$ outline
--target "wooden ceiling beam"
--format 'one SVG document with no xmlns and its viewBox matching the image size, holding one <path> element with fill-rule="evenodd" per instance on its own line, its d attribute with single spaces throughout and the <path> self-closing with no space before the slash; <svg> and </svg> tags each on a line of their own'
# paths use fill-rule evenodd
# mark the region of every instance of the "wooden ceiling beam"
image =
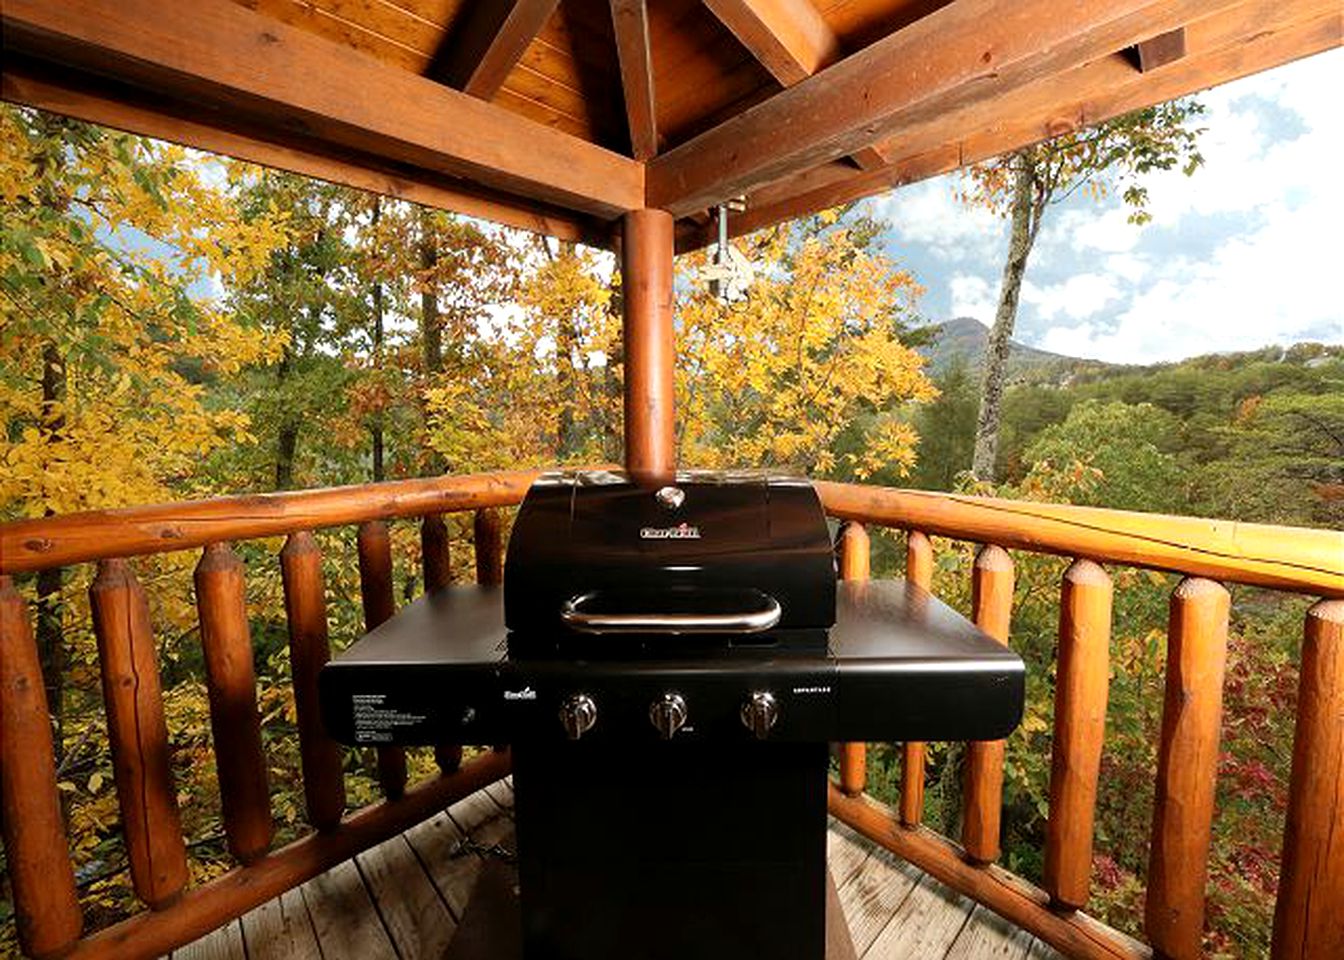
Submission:
<svg viewBox="0 0 1344 960">
<path fill-rule="evenodd" d="M 1177 28 L 1197 16 L 1231 6 L 1233 0 L 1076 0 L 1063 11 L 1056 0 L 956 0 L 936 11 L 653 160 L 647 169 L 647 204 L 681 215 L 751 192 L 767 183 L 868 147 L 905 128 L 971 104 L 993 100 L 1041 78 L 1108 55 L 1158 33 Z"/>
<path fill-rule="evenodd" d="M 208 126 L 250 123 L 270 141 L 284 146 L 287 136 L 300 136 L 308 147 L 324 144 L 464 180 L 500 192 L 608 220 L 643 205 L 643 166 L 635 161 L 494 106 L 224 0 L 200 0 L 187 5 L 170 0 L 6 0 L 0 10 L 0 40 L 7 60 L 19 56 L 108 79 L 190 108 Z"/>
<path fill-rule="evenodd" d="M 529 46 L 555 11 L 559 0 L 489 0 L 466 3 L 459 22 L 450 31 L 424 75 L 482 100 L 492 100 Z"/>
<path fill-rule="evenodd" d="M 646 0 L 611 0 L 612 17 L 621 75 L 624 101 L 633 156 L 636 160 L 645 161 L 657 154 L 658 148 L 654 80 Z"/>
<path fill-rule="evenodd" d="M 705 0 L 706 6 L 773 77 L 785 88 L 792 87 L 840 59 L 843 50 L 839 38 L 809 0 Z M 872 169 L 887 165 L 889 158 L 877 146 L 855 151 L 852 159 L 860 169 Z"/>
<path fill-rule="evenodd" d="M 1155 74 L 1139 74 L 1125 56 L 1116 54 L 1043 79 L 992 102 L 975 104 L 908 128 L 884 146 L 893 152 L 894 162 L 881 171 L 858 172 L 833 162 L 766 186 L 748 196 L 748 210 L 729 221 L 731 233 L 735 236 L 979 162 L 1025 145 L 1082 128 L 1122 114 L 1252 74 L 1341 45 L 1341 17 L 1336 0 L 1244 0 L 1236 6 L 1187 24 L 1187 56 Z M 713 227 L 686 222 L 679 226 L 677 249 L 679 253 L 714 242 Z"/>
<path fill-rule="evenodd" d="M 612 247 L 612 224 L 542 205 L 513 199 L 426 170 L 411 168 L 350 151 L 304 146 L 297 137 L 284 144 L 271 142 L 241 124 L 228 128 L 207 125 L 185 112 L 176 112 L 168 102 L 130 89 L 118 88 L 104 80 L 10 58 L 0 78 L 0 99 L 139 135 L 164 140 L 270 167 L 545 235 L 601 247 Z"/>
</svg>

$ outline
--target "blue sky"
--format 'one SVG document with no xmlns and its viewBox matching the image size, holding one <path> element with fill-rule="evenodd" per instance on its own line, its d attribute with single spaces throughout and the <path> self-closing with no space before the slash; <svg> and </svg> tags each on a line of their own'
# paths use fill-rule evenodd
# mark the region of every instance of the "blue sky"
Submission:
<svg viewBox="0 0 1344 960">
<path fill-rule="evenodd" d="M 1309 340 L 1344 344 L 1344 226 L 1344 50 L 1336 50 L 1207 91 L 1198 97 L 1207 107 L 1201 149 L 1207 163 L 1190 179 L 1175 171 L 1149 176 L 1151 224 L 1132 226 L 1118 197 L 1097 202 L 1078 195 L 1050 209 L 1029 265 L 1014 335 L 1025 343 L 1058 352 L 1116 362 L 1146 363 Z M 969 210 L 956 199 L 957 173 L 902 188 L 864 203 L 891 224 L 886 247 L 928 288 L 920 310 L 930 321 L 965 315 L 992 322 L 1007 239 L 1005 222 L 984 211 Z"/>
</svg>

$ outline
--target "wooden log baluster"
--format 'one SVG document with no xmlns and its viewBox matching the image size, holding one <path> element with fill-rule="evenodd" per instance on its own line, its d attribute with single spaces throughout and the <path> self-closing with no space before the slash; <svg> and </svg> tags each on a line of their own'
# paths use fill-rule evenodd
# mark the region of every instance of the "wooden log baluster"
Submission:
<svg viewBox="0 0 1344 960">
<path fill-rule="evenodd" d="M 179 897 L 188 879 L 186 852 L 170 767 L 169 746 L 156 653 L 146 594 L 125 559 L 102 560 L 90 589 L 94 631 L 97 639 L 114 776 L 133 886 L 140 899 L 154 910 L 167 907 Z"/>
<path fill-rule="evenodd" d="M 976 864 L 987 864 L 996 860 L 1000 853 L 1000 829 L 1005 742 L 1000 741 L 972 742 L 967 745 L 963 810 L 962 844 L 969 859 Z M 1011 617 L 1014 582 L 1013 561 L 1005 549 L 994 545 L 986 545 L 978 552 L 973 569 L 972 604 L 975 623 L 990 636 L 1007 645 Z"/>
<path fill-rule="evenodd" d="M 899 817 L 902 826 L 912 828 L 921 824 L 924 805 L 925 775 L 925 743 L 909 741 L 903 744 L 902 756 L 901 791 Z M 930 538 L 921 531 L 911 530 L 907 534 L 905 577 L 908 583 L 915 585 L 927 592 L 931 592 L 934 555 Z"/>
<path fill-rule="evenodd" d="M 870 575 L 870 539 L 864 525 L 854 522 L 846 522 L 840 532 L 839 571 L 841 579 L 847 581 L 867 581 Z M 840 751 L 840 785 L 844 793 L 853 797 L 863 792 L 866 786 L 866 743 L 842 743 Z"/>
<path fill-rule="evenodd" d="M 358 529 L 357 544 L 362 604 L 366 631 L 370 631 L 390 618 L 395 612 L 395 605 L 390 534 L 387 524 L 379 519 L 361 523 Z M 407 763 L 404 749 L 396 746 L 380 746 L 376 748 L 378 781 L 385 797 L 395 799 L 404 795 L 407 782 Z"/>
<path fill-rule="evenodd" d="M 421 530 L 422 562 L 426 593 L 448 586 L 452 582 L 449 535 L 445 521 L 438 515 L 427 515 L 422 519 Z"/>
<path fill-rule="evenodd" d="M 19 941 L 26 955 L 41 957 L 62 953 L 81 935 L 82 921 L 58 794 L 50 718 L 38 651 L 24 601 L 8 576 L 0 576 L 0 821 Z"/>
<path fill-rule="evenodd" d="M 1344 599 L 1316 602 L 1306 616 L 1291 778 L 1271 955 L 1272 960 L 1295 960 L 1344 956 Z"/>
<path fill-rule="evenodd" d="M 297 716 L 306 808 L 309 821 L 317 830 L 330 830 L 339 825 L 346 803 L 341 747 L 327 736 L 321 722 L 318 689 L 318 674 L 330 657 L 324 583 L 319 545 L 310 531 L 298 531 L 289 536 L 280 554 L 280 561 L 290 639 L 291 670 Z"/>
<path fill-rule="evenodd" d="M 1110 578 L 1100 564 L 1078 559 L 1064 573 L 1061 594 L 1053 748 L 1050 787 L 1050 802 L 1044 865 L 1044 886 L 1055 906 L 1077 910 L 1086 904 L 1089 893 L 1092 859 L 1094 818 L 1108 698 L 1109 658 L 1113 587 Z"/>
<path fill-rule="evenodd" d="M 195 570 L 194 580 L 210 708 L 212 731 L 225 832 L 230 853 L 243 864 L 255 861 L 268 851 L 273 838 L 266 765 L 262 746 L 250 630 L 246 608 L 243 564 L 226 542 L 206 546 Z"/>
<path fill-rule="evenodd" d="M 423 518 L 421 528 L 422 560 L 426 594 L 451 584 L 451 573 L 448 530 L 444 521 L 439 515 L 428 515 Z M 449 774 L 460 768 L 462 753 L 460 745 L 441 744 L 434 747 L 434 758 L 442 774 Z"/>
<path fill-rule="evenodd" d="M 493 509 L 481 509 L 474 514 L 473 533 L 477 583 L 483 585 L 497 585 L 502 583 L 504 558 L 503 545 L 503 519 L 500 511 Z"/>
<path fill-rule="evenodd" d="M 1168 640 L 1168 658 L 1151 841 L 1144 929 L 1157 955 L 1175 960 L 1201 958 L 1207 866 L 1213 820 L 1230 600 L 1229 592 L 1216 581 L 1189 577 L 1179 584 L 1171 598 Z"/>
</svg>

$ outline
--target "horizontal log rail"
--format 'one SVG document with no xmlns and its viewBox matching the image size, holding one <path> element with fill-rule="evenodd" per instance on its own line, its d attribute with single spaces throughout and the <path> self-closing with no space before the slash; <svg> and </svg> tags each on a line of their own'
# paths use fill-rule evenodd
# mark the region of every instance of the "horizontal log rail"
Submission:
<svg viewBox="0 0 1344 960">
<path fill-rule="evenodd" d="M 511 505 L 519 504 L 538 471 L 514 471 L 448 476 L 299 491 L 261 494 L 88 512 L 0 524 L 0 574 L 20 573 L 90 561 L 177 551 L 218 542 L 286 536 L 297 531 Z"/>
<path fill-rule="evenodd" d="M 867 573 L 865 524 L 906 529 L 906 578 L 930 590 L 934 563 L 930 534 L 981 544 L 972 571 L 972 603 L 976 624 L 1000 642 L 1012 644 L 1013 563 L 1004 547 L 1073 558 L 1061 579 L 1053 744 L 1042 890 L 999 867 L 1004 742 L 967 744 L 963 770 L 960 845 L 920 826 L 924 775 L 923 744 L 904 743 L 900 810 L 890 810 L 863 793 L 862 744 L 844 744 L 839 782 L 830 784 L 829 809 L 841 821 L 1073 958 L 1202 958 L 1209 861 L 1231 596 L 1220 580 L 1325 596 L 1306 613 L 1293 760 L 1272 949 L 1275 960 L 1344 956 L 1344 843 L 1344 709 L 1344 601 L 1333 599 L 1344 590 L 1344 533 L 821 482 L 817 485 L 828 513 L 842 521 L 840 574 Z M 1095 810 L 1106 720 L 1113 584 L 1097 561 L 1185 573 L 1171 596 L 1167 636 L 1166 683 L 1156 775 L 1144 922 L 1145 945 L 1088 917 Z"/>
<path fill-rule="evenodd" d="M 401 751 L 380 752 L 377 769 L 386 801 L 347 816 L 339 749 L 322 731 L 312 696 L 316 673 L 327 656 L 327 602 L 320 549 L 310 530 L 356 525 L 365 623 L 375 625 L 395 612 L 387 519 L 419 518 L 426 589 L 450 582 L 448 512 L 474 510 L 471 535 L 479 582 L 500 582 L 504 526 L 497 508 L 519 502 L 536 473 L 517 471 L 140 507 L 0 525 L 0 749 L 2 820 L 21 938 L 31 956 L 138 957 L 164 954 L 442 808 L 448 802 L 508 772 L 507 754 L 493 753 L 463 766 L 456 744 L 434 748 L 441 776 L 409 790 Z M 1149 957 L 1151 949 L 1086 917 L 1098 770 L 1104 735 L 1111 582 L 1099 562 L 1175 571 L 1187 576 L 1172 596 L 1166 701 L 1157 775 L 1149 887 L 1163 894 L 1148 905 L 1145 934 L 1166 957 L 1198 956 L 1214 776 L 1228 607 L 1224 580 L 1323 596 L 1307 615 L 1297 730 L 1274 944 L 1275 958 L 1333 956 L 1344 947 L 1332 918 L 1344 913 L 1342 858 L 1317 856 L 1344 834 L 1344 782 L 1339 762 L 1344 673 L 1344 589 L 1344 534 L 822 482 L 817 484 L 827 511 L 846 521 L 841 540 L 842 575 L 859 580 L 869 572 L 867 526 L 905 528 L 907 577 L 927 590 L 935 567 L 931 534 L 980 544 L 972 585 L 977 621 L 1011 646 L 1012 548 L 1073 558 L 1061 581 L 1058 692 L 1043 891 L 998 866 L 1003 743 L 968 747 L 961 846 L 922 827 L 924 745 L 904 744 L 900 811 L 888 810 L 864 795 L 865 744 L 845 746 L 841 784 L 831 789 L 831 811 L 856 829 L 1073 957 Z M 109 702 L 109 730 L 136 891 L 151 909 L 81 939 L 81 922 L 61 826 L 54 768 L 29 613 L 8 574 L 100 560 L 90 596 Z M 204 886 L 188 883 L 169 770 L 154 641 L 142 590 L 124 557 L 202 548 L 195 578 L 216 752 L 228 754 L 219 771 L 224 824 L 236 869 Z M 264 762 L 260 749 L 242 566 L 227 544 L 239 540 L 287 536 L 281 557 L 306 799 L 315 834 L 274 852 Z"/>
<path fill-rule="evenodd" d="M 1344 532 L 1143 513 L 1098 508 L 818 481 L 816 485 L 826 510 L 834 517 L 1030 551 L 1159 570 L 1333 598 L 1344 597 Z"/>
</svg>

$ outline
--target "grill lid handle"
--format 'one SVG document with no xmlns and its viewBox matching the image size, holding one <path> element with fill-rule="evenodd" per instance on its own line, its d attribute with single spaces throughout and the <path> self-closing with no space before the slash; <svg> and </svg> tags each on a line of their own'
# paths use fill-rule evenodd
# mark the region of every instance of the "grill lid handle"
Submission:
<svg viewBox="0 0 1344 960">
<path fill-rule="evenodd" d="M 657 633 L 680 634 L 737 634 L 758 633 L 772 628 L 779 622 L 782 612 L 779 602 L 773 597 L 757 592 L 761 605 L 755 609 L 726 612 L 629 612 L 584 610 L 599 598 L 597 593 L 587 593 L 572 598 L 563 605 L 560 615 L 563 622 L 576 631 L 593 634 L 638 634 Z"/>
</svg>

